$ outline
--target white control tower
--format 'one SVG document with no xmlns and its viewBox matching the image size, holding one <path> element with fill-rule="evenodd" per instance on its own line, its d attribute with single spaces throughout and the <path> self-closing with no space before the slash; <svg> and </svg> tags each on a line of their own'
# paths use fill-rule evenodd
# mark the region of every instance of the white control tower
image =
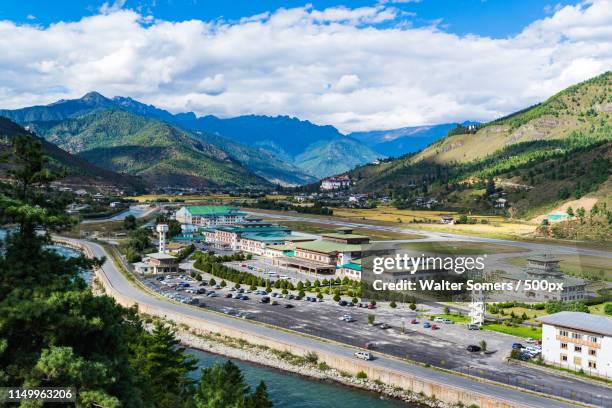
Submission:
<svg viewBox="0 0 612 408">
<path fill-rule="evenodd" d="M 158 232 L 159 236 L 159 245 L 158 252 L 161 253 L 165 253 L 166 251 L 166 234 L 169 230 L 169 228 L 167 224 L 158 224 L 156 227 L 156 231 Z"/>
<path fill-rule="evenodd" d="M 470 310 L 471 324 L 475 324 L 479 326 L 485 323 L 486 304 L 486 300 L 485 293 L 481 290 L 472 290 L 472 301 L 470 305 Z"/>
</svg>

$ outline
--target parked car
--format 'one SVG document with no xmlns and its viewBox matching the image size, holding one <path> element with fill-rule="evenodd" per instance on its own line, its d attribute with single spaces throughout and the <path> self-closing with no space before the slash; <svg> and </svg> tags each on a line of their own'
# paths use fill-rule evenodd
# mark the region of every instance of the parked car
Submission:
<svg viewBox="0 0 612 408">
<path fill-rule="evenodd" d="M 439 322 L 440 323 L 444 322 L 444 318 L 440 317 L 436 317 L 432 320 L 435 322 Z"/>
<path fill-rule="evenodd" d="M 287 308 L 291 308 L 295 307 L 291 304 L 287 303 L 283 305 L 285 306 L 283 307 Z"/>
<path fill-rule="evenodd" d="M 519 360 L 523 361 L 527 361 L 531 359 L 533 357 L 528 353 L 522 352 L 518 357 Z"/>
<path fill-rule="evenodd" d="M 467 327 L 468 330 L 481 330 L 481 329 L 480 325 L 476 324 L 468 324 Z"/>
<path fill-rule="evenodd" d="M 467 347 L 467 351 L 472 352 L 477 352 L 481 351 L 481 347 L 480 347 L 476 345 L 468 345 Z"/>
<path fill-rule="evenodd" d="M 454 324 L 454 321 L 450 319 L 445 319 L 442 321 L 446 324 Z"/>
<path fill-rule="evenodd" d="M 340 300 L 338 303 L 338 305 L 343 306 L 347 306 L 347 302 L 343 300 Z"/>
<path fill-rule="evenodd" d="M 339 318 L 339 320 L 342 320 L 348 322 L 352 322 L 356 320 L 350 315 L 346 314 Z"/>
<path fill-rule="evenodd" d="M 376 343 L 372 342 L 367 342 L 366 344 L 365 342 L 364 348 L 368 349 L 369 350 L 374 349 L 376 347 Z"/>
<path fill-rule="evenodd" d="M 240 298 L 240 300 L 247 301 L 245 300 L 249 300 L 249 297 L 245 295 L 242 295 Z"/>
<path fill-rule="evenodd" d="M 260 303 L 269 303 L 270 301 L 270 297 L 268 296 L 264 296 L 260 299 Z"/>
<path fill-rule="evenodd" d="M 375 305 L 374 305 L 370 303 L 371 304 L 368 304 L 367 308 L 370 309 L 375 309 Z"/>
<path fill-rule="evenodd" d="M 385 330 L 390 328 L 392 326 L 389 326 L 389 325 L 385 323 L 381 323 L 379 326 L 380 329 Z"/>
<path fill-rule="evenodd" d="M 423 328 L 430 328 L 431 326 L 432 325 L 428 322 L 424 322 L 423 324 Z"/>
<path fill-rule="evenodd" d="M 439 328 L 436 324 L 432 324 L 431 326 L 431 330 L 438 330 Z"/>
<path fill-rule="evenodd" d="M 223 296 L 226 298 L 232 298 L 233 295 L 230 293 L 228 293 Z"/>
<path fill-rule="evenodd" d="M 520 343 L 513 343 L 512 345 L 512 349 L 515 350 L 519 350 L 524 348 L 524 346 Z"/>
<path fill-rule="evenodd" d="M 532 338 L 527 338 L 526 341 L 526 343 L 530 344 L 534 344 L 535 342 L 536 341 Z"/>
<path fill-rule="evenodd" d="M 274 300 L 272 300 L 271 303 L 271 305 L 278 305 L 279 304 L 278 301 Z"/>
<path fill-rule="evenodd" d="M 359 351 L 354 353 L 355 357 L 356 357 L 360 359 L 368 361 L 368 360 L 372 360 L 372 354 L 369 352 Z"/>
</svg>

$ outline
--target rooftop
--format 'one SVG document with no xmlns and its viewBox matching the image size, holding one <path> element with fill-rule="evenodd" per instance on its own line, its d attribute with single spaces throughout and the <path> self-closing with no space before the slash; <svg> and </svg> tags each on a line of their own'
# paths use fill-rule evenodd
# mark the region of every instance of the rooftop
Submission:
<svg viewBox="0 0 612 408">
<path fill-rule="evenodd" d="M 346 252 L 361 251 L 362 247 L 361 245 L 352 245 L 342 244 L 334 242 L 328 241 L 312 241 L 308 242 L 304 242 L 296 244 L 296 248 L 308 250 L 316 252 L 326 253 L 341 252 Z"/>
<path fill-rule="evenodd" d="M 538 318 L 542 323 L 552 325 L 594 333 L 612 336 L 612 318 L 603 316 L 580 312 L 563 311 L 558 313 Z"/>
<path fill-rule="evenodd" d="M 368 236 L 349 233 L 325 233 L 320 236 L 325 237 L 327 237 L 339 239 L 369 239 L 370 237 Z"/>
<path fill-rule="evenodd" d="M 144 256 L 148 257 L 161 260 L 166 259 L 177 259 L 173 256 L 165 253 L 155 252 L 157 253 L 153 253 L 147 254 Z"/>
<path fill-rule="evenodd" d="M 528 261 L 545 262 L 560 262 L 560 259 L 548 254 L 543 254 L 545 255 L 540 255 L 528 256 L 527 259 Z"/>
<path fill-rule="evenodd" d="M 203 216 L 213 216 L 236 215 L 246 215 L 246 213 L 242 212 L 238 209 L 233 207 L 223 206 L 186 206 L 187 211 L 192 215 Z"/>
<path fill-rule="evenodd" d="M 281 233 L 248 233 L 242 235 L 242 239 L 246 239 L 250 240 L 267 242 L 268 241 L 275 241 L 282 242 L 286 239 L 286 235 Z"/>
</svg>

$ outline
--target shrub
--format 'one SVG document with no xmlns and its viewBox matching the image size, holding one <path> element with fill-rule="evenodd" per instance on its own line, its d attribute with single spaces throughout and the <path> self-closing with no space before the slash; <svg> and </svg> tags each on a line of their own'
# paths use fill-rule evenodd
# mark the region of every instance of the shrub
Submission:
<svg viewBox="0 0 612 408">
<path fill-rule="evenodd" d="M 341 300 L 341 299 L 340 295 L 336 293 L 333 297 L 333 300 L 337 302 Z"/>
<path fill-rule="evenodd" d="M 356 378 L 361 379 L 365 379 L 367 378 L 367 374 L 363 371 L 359 371 L 356 375 Z"/>
<path fill-rule="evenodd" d="M 394 309 L 395 307 L 396 309 L 397 305 L 395 301 L 391 301 L 389 305 L 390 307 Z"/>
</svg>

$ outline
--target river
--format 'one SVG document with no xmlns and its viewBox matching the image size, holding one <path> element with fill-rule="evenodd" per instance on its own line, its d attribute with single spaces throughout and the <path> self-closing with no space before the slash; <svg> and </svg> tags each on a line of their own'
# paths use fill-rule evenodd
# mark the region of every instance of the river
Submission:
<svg viewBox="0 0 612 408">
<path fill-rule="evenodd" d="M 242 361 L 232 360 L 241 370 L 247 383 L 254 389 L 261 380 L 265 382 L 274 407 L 309 408 L 408 408 L 415 406 L 399 401 L 386 399 L 382 399 L 376 394 L 341 385 L 314 380 L 294 374 Z M 198 364 L 200 368 L 211 366 L 216 362 L 223 363 L 228 358 L 193 349 L 188 349 L 198 360 Z"/>
</svg>

